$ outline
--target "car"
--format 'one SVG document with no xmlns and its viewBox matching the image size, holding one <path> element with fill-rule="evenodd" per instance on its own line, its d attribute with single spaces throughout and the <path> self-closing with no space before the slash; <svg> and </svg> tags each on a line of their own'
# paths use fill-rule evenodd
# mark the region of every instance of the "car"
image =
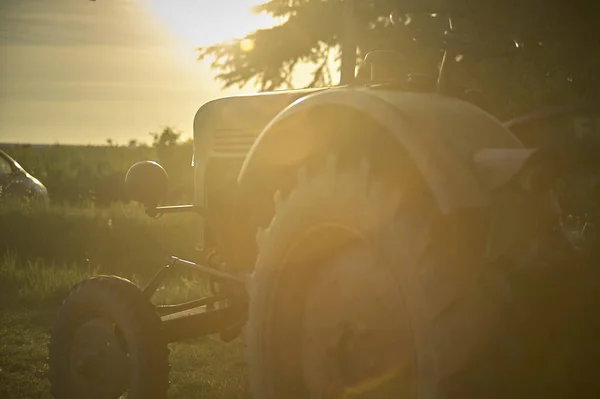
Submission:
<svg viewBox="0 0 600 399">
<path fill-rule="evenodd" d="M 9 198 L 20 200 L 41 200 L 45 202 L 49 200 L 48 190 L 39 180 L 28 172 L 14 159 L 5 152 L 0 149 L 0 201 Z"/>
</svg>

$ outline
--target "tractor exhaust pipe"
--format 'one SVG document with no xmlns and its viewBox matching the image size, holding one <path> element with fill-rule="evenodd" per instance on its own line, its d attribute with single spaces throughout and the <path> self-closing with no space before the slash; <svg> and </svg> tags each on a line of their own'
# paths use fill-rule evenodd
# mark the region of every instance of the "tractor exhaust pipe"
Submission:
<svg viewBox="0 0 600 399">
<path fill-rule="evenodd" d="M 348 85 L 353 83 L 355 79 L 356 60 L 357 50 L 357 45 L 355 23 L 355 14 L 356 0 L 345 0 L 344 3 L 343 19 L 341 47 L 342 52 L 341 57 L 340 80 L 340 85 Z"/>
</svg>

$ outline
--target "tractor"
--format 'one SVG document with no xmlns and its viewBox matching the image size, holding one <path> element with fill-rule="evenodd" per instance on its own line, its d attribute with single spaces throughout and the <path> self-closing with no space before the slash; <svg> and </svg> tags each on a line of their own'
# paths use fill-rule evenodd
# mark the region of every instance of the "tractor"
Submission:
<svg viewBox="0 0 600 399">
<path fill-rule="evenodd" d="M 169 380 L 168 344 L 214 333 L 226 341 L 243 336 L 250 394 L 257 399 L 316 398 L 481 398 L 586 397 L 600 386 L 594 376 L 598 325 L 593 316 L 599 287 L 595 256 L 594 209 L 575 206 L 568 196 L 579 186 L 593 199 L 596 175 L 593 153 L 600 144 L 598 104 L 569 105 L 502 122 L 487 111 L 475 94 L 452 84 L 458 54 L 519 51 L 514 42 L 496 48 L 453 32 L 451 10 L 401 9 L 399 15 L 410 13 L 434 14 L 449 24 L 444 34 L 433 41 L 444 52 L 437 77 L 397 73 L 397 55 L 381 51 L 368 54 L 358 74 L 352 24 L 353 1 L 346 1 L 347 32 L 344 37 L 340 85 L 327 88 L 278 91 L 221 98 L 203 105 L 194 117 L 194 202 L 186 205 L 163 205 L 168 176 L 157 162 L 138 162 L 129 169 L 125 181 L 130 194 L 152 216 L 181 212 L 199 213 L 196 259 L 188 260 L 173 256 L 144 288 L 117 276 L 97 276 L 74 285 L 57 314 L 49 346 L 49 376 L 53 395 L 58 399 L 101 398 L 167 399 Z M 192 270 L 210 281 L 211 295 L 186 303 L 158 307 L 150 301 L 165 276 L 175 270 Z M 553 365 L 568 363 L 567 372 L 552 374 Z M 584 382 L 565 382 L 574 375 Z"/>
</svg>

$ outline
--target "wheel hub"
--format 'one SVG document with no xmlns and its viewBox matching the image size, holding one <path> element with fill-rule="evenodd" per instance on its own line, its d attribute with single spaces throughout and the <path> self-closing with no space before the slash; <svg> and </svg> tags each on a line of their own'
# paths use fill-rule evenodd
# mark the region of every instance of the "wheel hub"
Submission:
<svg viewBox="0 0 600 399">
<path fill-rule="evenodd" d="M 396 398 L 410 396 L 410 371 L 414 356 L 408 318 L 403 305 L 403 299 L 390 269 L 384 264 L 377 264 L 367 246 L 358 246 L 339 254 L 322 266 L 319 274 L 307 295 L 303 327 L 302 364 L 304 379 L 309 392 L 315 397 L 335 398 L 356 397 Z"/>
<path fill-rule="evenodd" d="M 130 360 L 122 339 L 120 339 L 118 329 L 111 320 L 103 318 L 95 318 L 82 325 L 76 331 L 70 353 L 71 377 L 79 397 L 91 397 L 101 399 L 115 399 L 122 398 L 129 384 Z"/>
</svg>

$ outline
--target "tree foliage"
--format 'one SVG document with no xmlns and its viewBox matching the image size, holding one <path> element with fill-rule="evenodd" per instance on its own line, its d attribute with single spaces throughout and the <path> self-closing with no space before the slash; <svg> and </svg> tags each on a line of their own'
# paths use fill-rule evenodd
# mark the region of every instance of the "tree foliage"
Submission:
<svg viewBox="0 0 600 399">
<path fill-rule="evenodd" d="M 483 90 L 494 99 L 500 114 L 514 114 L 528 109 L 589 98 L 597 94 L 600 87 L 600 23 L 600 3 L 596 0 L 467 0 L 356 0 L 356 26 L 359 60 L 371 50 L 393 50 L 402 52 L 408 58 L 404 67 L 413 73 L 436 74 L 440 55 L 439 49 L 425 45 L 418 39 L 424 35 L 440 35 L 444 27 L 440 23 L 442 19 L 414 14 L 407 28 L 399 29 L 390 23 L 389 14 L 395 10 L 410 10 L 416 5 L 427 6 L 432 10 L 448 7 L 458 11 L 455 28 L 477 41 L 480 46 L 490 48 L 503 39 L 514 38 L 522 45 L 517 56 L 481 60 L 466 57 L 459 83 Z M 308 86 L 315 87 L 333 84 L 328 62 L 333 56 L 339 59 L 343 17 L 343 0 L 271 0 L 254 8 L 255 12 L 266 13 L 282 21 L 279 25 L 250 33 L 246 37 L 199 48 L 199 59 L 212 58 L 211 67 L 217 71 L 217 79 L 225 87 L 255 84 L 261 91 L 293 87 L 292 76 L 300 65 L 311 65 L 312 78 Z"/>
</svg>

